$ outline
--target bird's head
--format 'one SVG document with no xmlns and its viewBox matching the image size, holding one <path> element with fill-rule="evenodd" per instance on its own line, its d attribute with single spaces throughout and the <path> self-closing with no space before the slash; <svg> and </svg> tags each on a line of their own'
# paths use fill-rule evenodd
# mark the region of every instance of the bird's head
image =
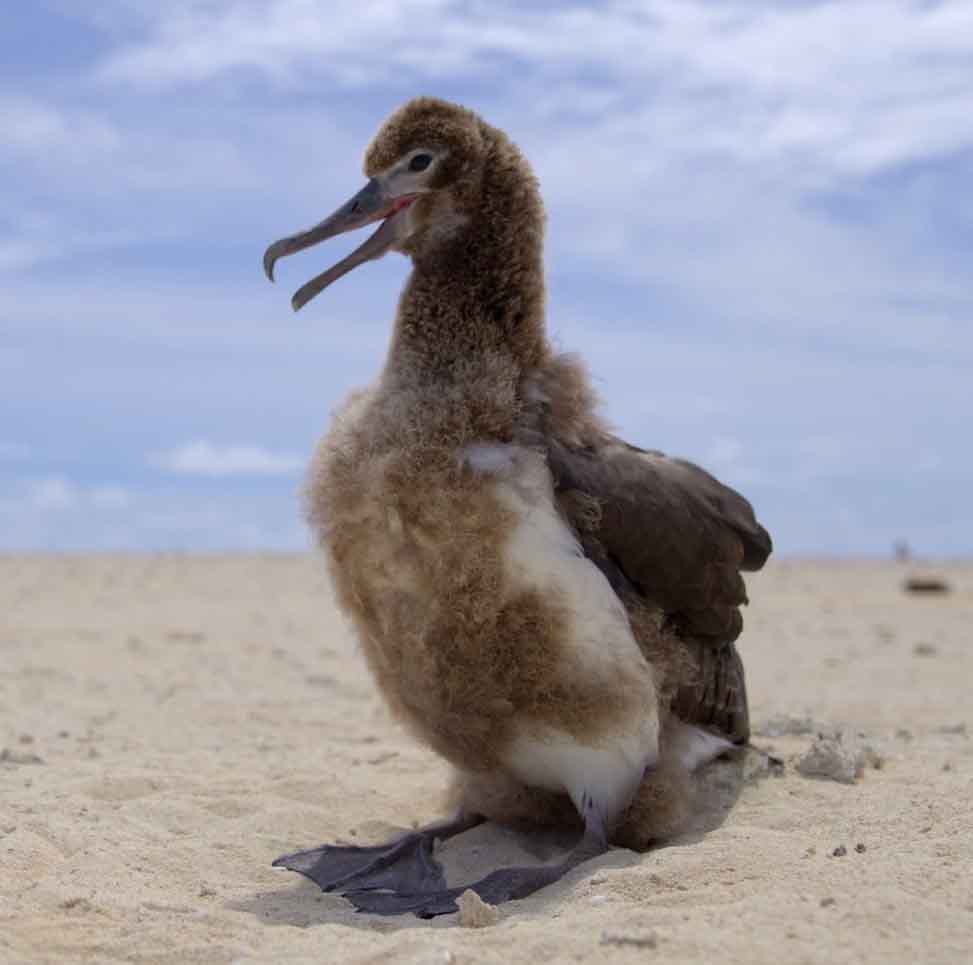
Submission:
<svg viewBox="0 0 973 965">
<path fill-rule="evenodd" d="M 304 285 L 291 299 L 296 311 L 336 280 L 363 262 L 379 258 L 391 250 L 414 255 L 441 242 L 469 220 L 480 190 L 486 151 L 483 122 L 472 112 L 460 106 L 436 98 L 422 97 L 407 102 L 385 121 L 366 152 L 363 171 L 368 180 L 366 186 L 323 221 L 308 230 L 272 243 L 264 255 L 264 269 L 271 281 L 277 260 L 342 233 L 381 221 L 379 228 L 355 251 Z"/>
</svg>

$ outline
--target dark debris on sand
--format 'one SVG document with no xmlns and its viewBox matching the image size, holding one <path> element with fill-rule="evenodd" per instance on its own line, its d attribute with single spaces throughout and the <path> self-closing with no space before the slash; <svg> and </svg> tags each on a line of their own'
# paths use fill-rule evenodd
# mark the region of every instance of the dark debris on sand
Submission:
<svg viewBox="0 0 973 965">
<path fill-rule="evenodd" d="M 938 577 L 915 577 L 907 577 L 903 584 L 903 590 L 907 593 L 919 595 L 944 595 L 950 592 L 951 588 L 947 581 Z"/>
</svg>

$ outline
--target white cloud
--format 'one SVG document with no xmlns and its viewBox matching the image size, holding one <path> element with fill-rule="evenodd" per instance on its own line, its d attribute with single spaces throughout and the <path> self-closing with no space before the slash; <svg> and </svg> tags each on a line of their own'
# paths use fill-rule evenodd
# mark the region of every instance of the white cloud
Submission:
<svg viewBox="0 0 973 965">
<path fill-rule="evenodd" d="M 851 333 L 927 349 L 951 337 L 952 323 L 941 315 L 937 301 L 970 298 L 965 280 L 945 272 L 938 252 L 914 242 L 932 216 L 923 193 L 905 188 L 866 225 L 856 225 L 808 202 L 814 194 L 840 188 L 855 197 L 867 177 L 910 162 L 939 158 L 973 146 L 973 73 L 973 5 L 960 2 L 932 4 L 870 0 L 785 5 L 738 0 L 612 0 L 598 7 L 415 0 L 371 4 L 348 0 L 271 0 L 258 6 L 241 0 L 154 5 L 102 1 L 93 15 L 137 11 L 137 25 L 100 66 L 103 80 L 158 87 L 203 86 L 234 69 L 258 70 L 277 83 L 275 107 L 223 106 L 240 131 L 252 124 L 279 205 L 289 208 L 323 190 L 336 203 L 345 191 L 316 169 L 346 155 L 356 161 L 364 145 L 349 138 L 349 117 L 330 118 L 315 99 L 280 123 L 276 115 L 295 87 L 326 94 L 338 111 L 342 96 L 357 104 L 358 91 L 334 94 L 333 85 L 448 90 L 489 77 L 490 92 L 470 100 L 523 144 L 538 171 L 551 215 L 550 248 L 557 265 L 625 277 L 643 286 L 672 291 L 761 334 L 770 327 L 847 339 Z M 159 146 L 157 166 L 184 169 L 176 142 Z M 200 159 L 212 176 L 221 166 L 204 152 Z M 31 249 L 14 245 L 10 259 L 31 257 Z M 912 310 L 888 310 L 892 300 L 912 303 Z M 258 146 L 240 144 L 239 153 L 256 158 Z M 401 98 L 389 90 L 385 108 Z M 298 171 L 295 158 L 314 159 Z"/>
<path fill-rule="evenodd" d="M 300 471 L 306 464 L 306 459 L 290 454 L 272 452 L 256 445 L 239 445 L 219 446 L 203 440 L 197 440 L 167 452 L 156 454 L 149 459 L 152 464 L 174 473 L 208 476 L 256 475 L 261 476 L 288 475 Z"/>
<path fill-rule="evenodd" d="M 103 231 L 77 228 L 61 224 L 45 224 L 18 228 L 18 235 L 7 238 L 0 237 L 0 272 L 19 273 L 44 263 L 58 260 L 75 255 L 125 247 L 138 240 L 144 240 L 146 235 L 126 230 Z"/>
<path fill-rule="evenodd" d="M 214 551 L 304 550 L 308 547 L 307 529 L 301 521 L 296 496 L 284 486 L 278 491 L 250 496 L 226 490 L 216 495 L 192 489 L 192 482 L 180 480 L 178 485 L 158 487 L 144 486 L 135 491 L 114 485 L 84 485 L 60 476 L 5 484 L 0 479 L 0 552 L 66 551 L 102 552 L 147 550 Z"/>
<path fill-rule="evenodd" d="M 888 315 L 867 310 L 860 301 L 908 293 L 947 297 L 937 253 L 917 253 L 914 237 L 929 213 L 923 198 L 899 198 L 884 217 L 900 221 L 857 229 L 807 205 L 807 192 L 857 184 L 862 177 L 911 161 L 935 158 L 973 146 L 973 76 L 966 65 L 973 54 L 973 5 L 958 2 L 927 4 L 871 0 L 783 5 L 739 0 L 613 0 L 599 7 L 463 3 L 447 0 L 362 3 L 357 0 L 221 0 L 150 5 L 132 0 L 97 0 L 84 15 L 111 29 L 116 44 L 98 69 L 113 87 L 138 96 L 140 84 L 175 88 L 180 107 L 125 122 L 22 98 L 0 98 L 0 116 L 15 133 L 11 141 L 60 181 L 79 181 L 79 194 L 106 191 L 105 169 L 155 214 L 138 218 L 140 236 L 199 239 L 220 224 L 213 196 L 239 199 L 233 218 L 247 217 L 272 182 L 276 208 L 293 211 L 299 199 L 342 198 L 332 172 L 351 171 L 365 145 L 348 137 L 353 121 L 325 109 L 341 105 L 333 84 L 394 81 L 396 90 L 444 87 L 488 77 L 492 88 L 478 107 L 522 141 L 540 174 L 554 225 L 552 251 L 646 282 L 690 290 L 716 307 L 732 303 L 739 319 L 776 320 L 798 307 L 805 319 L 825 319 L 839 334 L 847 327 L 839 309 L 853 299 L 856 325 L 888 332 Z M 116 225 L 99 230 L 82 218 L 79 223 L 13 231 L 0 240 L 0 268 L 19 269 L 88 250 L 123 246 L 134 238 Z M 204 84 L 242 67 L 281 82 L 272 105 L 221 92 L 218 113 L 194 115 L 178 86 Z M 898 328 L 906 339 L 941 338 L 946 333 L 908 323 Z M 321 97 L 292 107 L 287 85 L 297 85 Z M 118 221 L 132 223 L 128 191 Z M 773 284 L 756 284 L 755 265 Z M 320 212 L 309 205 L 299 217 L 311 219 Z M 279 215 L 280 232 L 297 226 Z M 74 164 L 60 161 L 70 148 Z"/>
<path fill-rule="evenodd" d="M 91 191 L 100 196 L 116 193 L 121 186 L 129 190 L 177 192 L 193 187 L 219 190 L 252 188 L 259 182 L 255 171 L 229 138 L 209 134 L 205 128 L 179 129 L 179 119 L 150 117 L 122 122 L 94 109 L 81 110 L 35 98 L 0 96 L 0 129 L 5 133 L 0 145 L 0 159 L 12 162 L 28 162 L 34 174 L 75 182 L 84 175 Z"/>
<path fill-rule="evenodd" d="M 738 0 L 716 3 L 705 0 L 613 0 L 595 10 L 579 5 L 536 9 L 517 3 L 470 4 L 459 0 L 401 0 L 395 3 L 363 3 L 358 0 L 273 0 L 257 5 L 239 0 L 205 4 L 178 3 L 155 6 L 145 38 L 117 50 L 101 68 L 104 78 L 154 86 L 203 82 L 235 68 L 256 69 L 284 84 L 319 85 L 324 75 L 350 86 L 408 79 L 506 78 L 504 95 L 522 105 L 537 99 L 542 111 L 598 121 L 609 104 L 611 116 L 630 127 L 635 142 L 651 137 L 654 153 L 675 157 L 709 152 L 742 160 L 807 164 L 806 177 L 870 172 L 892 164 L 959 150 L 973 143 L 973 113 L 968 110 L 973 86 L 967 62 L 973 51 L 973 6 L 961 0 L 932 4 L 870 0 L 780 5 Z M 577 70 L 593 73 L 586 98 L 577 98 Z M 503 59 L 516 61 L 516 70 L 504 70 Z"/>
<path fill-rule="evenodd" d="M 271 202 L 281 232 L 321 200 L 324 186 L 333 185 L 337 168 L 350 186 L 358 174 L 359 142 L 350 143 L 332 115 L 311 107 L 296 114 L 286 104 L 270 111 L 235 102 L 208 109 L 207 101 L 163 96 L 157 106 L 126 111 L 141 95 L 126 83 L 123 91 L 85 91 L 83 110 L 73 104 L 73 92 L 27 98 L 0 94 L 0 143 L 0 162 L 12 183 L 26 188 L 11 191 L 0 217 L 0 271 L 20 272 L 38 265 L 104 251 L 131 251 L 139 246 L 180 244 L 198 248 L 208 236 L 211 250 L 270 231 L 261 220 Z M 292 208 L 280 193 L 264 194 L 270 184 L 293 184 Z M 253 253 L 258 278 L 260 248 Z M 330 149 L 322 155 L 319 144 L 327 143 Z"/>
<path fill-rule="evenodd" d="M 51 152 L 57 151 L 58 164 L 66 164 L 103 156 L 119 149 L 123 142 L 120 132 L 112 125 L 89 112 L 70 112 L 31 98 L 2 95 L 0 99 L 0 125 L 4 132 L 2 151 L 9 156 L 22 153 L 32 157 L 44 156 L 51 157 Z"/>
<path fill-rule="evenodd" d="M 55 515 L 70 511 L 86 512 L 93 509 L 111 511 L 127 509 L 135 500 L 134 493 L 128 488 L 114 484 L 84 485 L 62 476 L 50 476 L 20 482 L 7 494 L 3 502 L 5 508 L 20 507 Z"/>
<path fill-rule="evenodd" d="M 39 509 L 56 511 L 67 509 L 76 505 L 80 499 L 80 489 L 69 481 L 62 478 L 55 477 L 37 481 L 30 486 L 29 491 L 30 502 Z"/>
</svg>

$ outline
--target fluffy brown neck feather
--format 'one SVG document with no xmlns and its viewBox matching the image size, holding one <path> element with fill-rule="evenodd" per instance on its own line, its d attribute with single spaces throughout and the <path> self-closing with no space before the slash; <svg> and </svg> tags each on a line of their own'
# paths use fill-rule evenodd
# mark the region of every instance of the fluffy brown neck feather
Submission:
<svg viewBox="0 0 973 965">
<path fill-rule="evenodd" d="M 385 375 L 395 379 L 445 381 L 467 380 L 480 357 L 493 366 L 498 356 L 508 358 L 521 375 L 537 367 L 549 355 L 544 330 L 543 209 L 535 178 L 523 157 L 502 132 L 485 125 L 484 136 L 490 146 L 478 191 L 468 204 L 469 216 L 463 224 L 413 254 L 414 268 L 401 297 Z"/>
</svg>

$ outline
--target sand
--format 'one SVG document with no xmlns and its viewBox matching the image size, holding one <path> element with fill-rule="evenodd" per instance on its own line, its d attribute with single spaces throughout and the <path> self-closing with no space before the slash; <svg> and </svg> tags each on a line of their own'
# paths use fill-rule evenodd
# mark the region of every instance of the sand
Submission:
<svg viewBox="0 0 973 965">
<path fill-rule="evenodd" d="M 900 584 L 911 568 L 893 564 L 779 562 L 750 581 L 752 602 L 741 647 L 749 674 L 752 716 L 759 744 L 785 760 L 783 776 L 748 779 L 722 822 L 643 856 L 615 850 L 527 900 L 502 906 L 497 923 L 461 928 L 455 915 L 428 922 L 357 915 L 345 901 L 269 864 L 280 853 L 329 840 L 370 842 L 438 814 L 445 767 L 402 733 L 381 706 L 346 629 L 335 613 L 320 564 L 308 557 L 213 557 L 5 557 L 0 565 L 0 961 L 475 963 L 480 962 L 961 962 L 973 960 L 973 693 L 973 565 L 924 568 L 949 580 L 954 591 L 944 596 L 907 596 Z M 451 878 L 513 859 L 549 857 L 557 843 L 487 826 L 444 849 Z M 802 776 L 795 765 L 824 731 L 871 748 L 860 778 L 850 783 Z"/>
</svg>

